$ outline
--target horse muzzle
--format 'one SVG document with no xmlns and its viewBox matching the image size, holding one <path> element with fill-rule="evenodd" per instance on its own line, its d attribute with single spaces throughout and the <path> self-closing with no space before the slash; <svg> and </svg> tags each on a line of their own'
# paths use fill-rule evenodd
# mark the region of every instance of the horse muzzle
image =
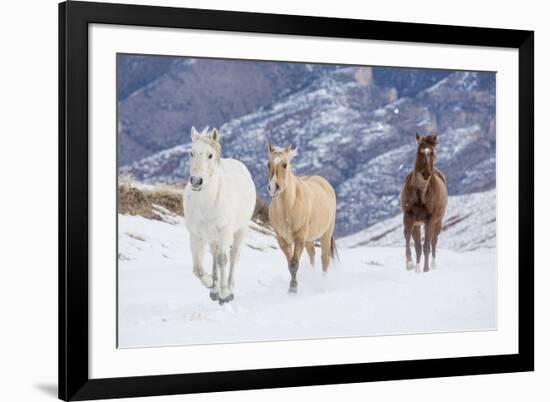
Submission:
<svg viewBox="0 0 550 402">
<path fill-rule="evenodd" d="M 273 192 L 270 185 L 268 185 L 268 191 L 271 197 L 273 198 L 279 195 L 281 191 L 281 189 L 279 185 L 277 184 L 275 184 L 275 189 Z"/>
<path fill-rule="evenodd" d="M 200 191 L 202 188 L 203 180 L 201 177 L 191 176 L 190 181 L 191 185 L 191 189 L 194 191 Z"/>
</svg>

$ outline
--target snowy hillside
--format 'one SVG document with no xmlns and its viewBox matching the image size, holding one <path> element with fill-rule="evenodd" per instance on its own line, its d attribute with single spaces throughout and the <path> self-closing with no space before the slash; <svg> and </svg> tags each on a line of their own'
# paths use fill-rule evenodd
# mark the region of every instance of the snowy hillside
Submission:
<svg viewBox="0 0 550 402">
<path fill-rule="evenodd" d="M 313 81 L 329 67 L 297 63 L 251 62 L 240 60 L 230 60 L 171 57 L 140 56 L 118 54 L 117 59 L 117 73 L 119 108 L 119 120 L 118 133 L 119 141 L 118 156 L 121 164 L 126 165 L 162 150 L 179 145 L 188 138 L 191 126 L 219 126 L 233 119 L 253 112 L 292 92 L 299 90 Z"/>
<path fill-rule="evenodd" d="M 252 113 L 302 89 L 324 74 L 342 67 L 337 65 L 213 59 L 125 54 L 117 54 L 117 75 L 119 110 L 119 140 L 118 159 L 122 165 L 127 165 L 161 150 L 179 145 L 192 126 L 219 126 L 233 119 Z M 413 96 L 449 75 L 451 71 L 384 67 L 374 67 L 372 75 L 378 86 L 391 88 L 402 96 Z"/>
<path fill-rule="evenodd" d="M 473 250 L 481 248 L 496 248 L 496 193 L 494 189 L 486 192 L 450 197 L 441 234 L 438 243 L 439 247 L 462 251 Z M 395 217 L 376 224 L 363 231 L 347 237 L 339 239 L 338 245 L 348 247 L 379 246 L 400 246 L 404 245 L 403 220 L 401 213 Z"/>
<path fill-rule="evenodd" d="M 159 208 L 164 220 L 149 220 L 139 216 L 119 215 L 118 313 L 119 321 L 119 347 L 130 347 L 312 338 L 483 330 L 496 328 L 496 249 L 483 247 L 470 251 L 457 251 L 441 248 L 438 253 L 438 270 L 419 274 L 405 270 L 404 249 L 397 242 L 395 247 L 373 247 L 348 241 L 338 244 L 340 261 L 330 267 L 328 277 L 323 277 L 318 256 L 316 268 L 310 267 L 306 257 L 302 259 L 298 277 L 299 294 L 287 295 L 289 276 L 285 259 L 270 231 L 252 223 L 238 266 L 234 302 L 221 306 L 210 300 L 207 291 L 192 273 L 188 234 L 182 218 Z M 473 234 L 463 218 L 454 225 L 467 231 L 465 238 Z M 208 255 L 204 265 L 209 269 L 211 263 Z M 446 232 L 440 240 L 445 245 Z"/>
<path fill-rule="evenodd" d="M 450 194 L 454 195 L 489 190 L 495 187 L 495 98 L 494 73 L 458 72 L 447 75 L 432 86 L 401 97 L 397 89 L 377 84 L 373 69 L 366 67 L 339 67 L 317 73 L 316 78 L 302 88 L 280 97 L 255 111 L 229 121 L 221 127 L 224 156 L 242 160 L 252 172 L 259 194 L 267 200 L 265 162 L 267 157 L 266 148 L 268 142 L 283 145 L 291 143 L 298 146 L 298 155 L 294 161 L 295 172 L 306 175 L 319 174 L 327 178 L 336 189 L 338 203 L 336 235 L 341 238 L 398 214 L 398 196 L 404 178 L 413 164 L 415 153 L 414 132 L 438 131 L 440 143 L 438 149 L 437 164 L 447 175 Z M 188 175 L 189 134 L 182 133 L 182 145 L 168 149 L 120 168 L 119 172 L 143 181 L 179 181 Z"/>
</svg>

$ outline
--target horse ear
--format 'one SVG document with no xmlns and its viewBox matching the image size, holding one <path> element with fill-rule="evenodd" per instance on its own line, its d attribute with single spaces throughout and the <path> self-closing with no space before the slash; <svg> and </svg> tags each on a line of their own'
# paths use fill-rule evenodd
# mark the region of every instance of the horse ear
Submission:
<svg viewBox="0 0 550 402">
<path fill-rule="evenodd" d="M 274 152 L 274 146 L 270 143 L 268 143 L 268 151 L 270 154 Z"/>
<path fill-rule="evenodd" d="M 420 142 L 422 138 L 418 133 L 417 131 L 416 135 L 416 139 L 417 143 L 421 143 Z"/>
<path fill-rule="evenodd" d="M 195 142 L 199 136 L 199 134 L 197 130 L 196 130 L 194 126 L 192 126 L 191 131 L 191 138 L 193 142 Z"/>
<path fill-rule="evenodd" d="M 297 147 L 293 148 L 292 145 L 289 145 L 286 150 L 289 152 L 289 160 L 291 160 L 295 155 L 296 157 L 297 151 Z"/>
<path fill-rule="evenodd" d="M 211 137 L 214 141 L 219 141 L 219 133 L 217 129 L 218 128 L 214 128 L 212 132 Z"/>
</svg>

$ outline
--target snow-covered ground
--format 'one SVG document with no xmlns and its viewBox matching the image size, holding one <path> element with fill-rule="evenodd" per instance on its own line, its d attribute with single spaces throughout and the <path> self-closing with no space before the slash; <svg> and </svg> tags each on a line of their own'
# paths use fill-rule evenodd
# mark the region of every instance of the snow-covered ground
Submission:
<svg viewBox="0 0 550 402">
<path fill-rule="evenodd" d="M 289 276 L 284 256 L 267 230 L 253 224 L 238 265 L 234 302 L 221 306 L 210 300 L 208 292 L 193 275 L 187 232 L 182 218 L 173 216 L 165 221 L 150 220 L 137 216 L 119 215 L 119 347 L 130 347 L 316 338 L 479 330 L 496 329 L 496 248 L 483 247 L 468 251 L 438 250 L 438 270 L 418 274 L 405 269 L 404 248 L 400 246 L 368 246 L 346 241 L 339 248 L 340 262 L 331 266 L 327 277 L 322 277 L 319 258 L 315 267 L 310 267 L 304 252 L 298 277 L 299 291 L 297 295 L 287 295 Z M 207 253 L 204 266 L 210 270 L 211 260 Z"/>
</svg>

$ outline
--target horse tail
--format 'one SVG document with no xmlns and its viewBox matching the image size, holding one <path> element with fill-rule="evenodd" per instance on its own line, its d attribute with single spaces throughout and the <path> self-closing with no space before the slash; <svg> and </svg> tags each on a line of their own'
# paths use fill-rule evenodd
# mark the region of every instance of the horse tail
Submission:
<svg viewBox="0 0 550 402">
<path fill-rule="evenodd" d="M 339 256 L 337 248 L 335 242 L 333 235 L 331 238 L 330 247 L 330 257 L 334 262 L 336 258 L 339 262 Z"/>
</svg>

